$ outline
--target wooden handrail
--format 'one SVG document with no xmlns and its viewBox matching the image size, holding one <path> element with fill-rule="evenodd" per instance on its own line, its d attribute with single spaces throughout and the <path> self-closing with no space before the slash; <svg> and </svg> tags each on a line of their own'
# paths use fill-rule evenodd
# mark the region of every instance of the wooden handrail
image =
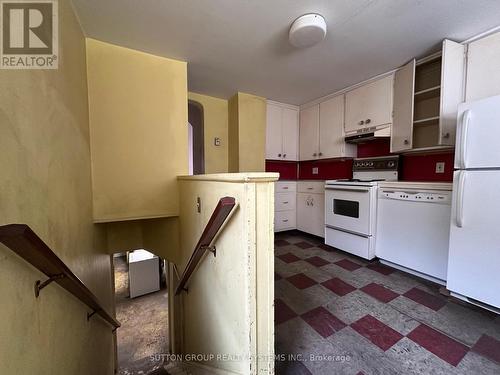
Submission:
<svg viewBox="0 0 500 375">
<path fill-rule="evenodd" d="M 120 323 L 111 315 L 107 313 L 97 298 L 85 285 L 66 265 L 42 240 L 28 225 L 22 224 L 11 224 L 0 226 L 0 242 L 9 248 L 14 252 L 40 271 L 50 278 L 44 282 L 37 281 L 35 285 L 35 294 L 38 298 L 39 291 L 53 281 L 57 283 L 93 310 L 93 313 L 87 315 L 88 318 L 95 314 L 99 315 L 116 329 L 120 327 Z"/>
<path fill-rule="evenodd" d="M 231 197 L 222 197 L 219 201 L 212 214 L 195 248 L 183 273 L 180 281 L 176 289 L 175 296 L 182 292 L 197 266 L 207 250 L 209 250 L 212 242 L 235 206 L 235 198 Z"/>
</svg>

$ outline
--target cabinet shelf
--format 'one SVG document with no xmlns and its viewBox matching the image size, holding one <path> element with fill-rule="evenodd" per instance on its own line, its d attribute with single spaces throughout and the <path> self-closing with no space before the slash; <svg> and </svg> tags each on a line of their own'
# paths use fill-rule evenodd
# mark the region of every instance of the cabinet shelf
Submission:
<svg viewBox="0 0 500 375">
<path fill-rule="evenodd" d="M 415 92 L 414 95 L 415 100 L 425 100 L 434 97 L 438 96 L 440 92 L 441 87 L 442 86 L 439 85 L 432 87 L 422 90 Z"/>
<path fill-rule="evenodd" d="M 437 121 L 439 121 L 439 116 L 434 116 L 432 117 L 425 118 L 417 120 L 416 120 L 412 123 L 415 125 L 430 125 L 436 122 Z"/>
</svg>

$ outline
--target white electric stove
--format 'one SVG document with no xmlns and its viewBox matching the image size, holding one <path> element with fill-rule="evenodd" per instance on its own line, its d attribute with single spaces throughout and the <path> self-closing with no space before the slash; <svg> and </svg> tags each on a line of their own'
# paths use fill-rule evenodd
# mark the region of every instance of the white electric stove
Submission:
<svg viewBox="0 0 500 375">
<path fill-rule="evenodd" d="M 378 183 L 382 181 L 398 181 L 399 156 L 386 156 L 388 157 L 364 158 L 355 159 L 353 163 L 353 179 L 345 180 L 327 180 L 325 186 L 325 240 L 326 244 L 364 258 L 372 260 L 375 256 L 375 237 L 377 210 L 377 195 Z"/>
</svg>

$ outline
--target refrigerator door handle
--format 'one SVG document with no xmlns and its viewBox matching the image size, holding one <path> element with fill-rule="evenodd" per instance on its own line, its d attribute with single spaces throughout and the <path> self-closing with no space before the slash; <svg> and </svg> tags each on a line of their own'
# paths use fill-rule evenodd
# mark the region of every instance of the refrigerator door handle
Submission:
<svg viewBox="0 0 500 375">
<path fill-rule="evenodd" d="M 466 176 L 466 172 L 464 171 L 460 171 L 459 176 L 457 194 L 456 208 L 455 212 L 456 222 L 457 227 L 462 228 L 464 223 L 463 211 L 464 205 L 464 192 Z"/>
<path fill-rule="evenodd" d="M 459 165 L 460 169 L 466 169 L 467 142 L 468 130 L 471 117 L 471 110 L 469 109 L 464 111 L 460 125 L 460 136 L 458 144 L 459 146 Z"/>
</svg>

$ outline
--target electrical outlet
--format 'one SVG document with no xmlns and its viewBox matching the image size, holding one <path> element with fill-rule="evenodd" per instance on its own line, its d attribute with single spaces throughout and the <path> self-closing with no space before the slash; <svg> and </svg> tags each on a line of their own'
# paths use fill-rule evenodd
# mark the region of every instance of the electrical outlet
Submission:
<svg viewBox="0 0 500 375">
<path fill-rule="evenodd" d="M 317 175 L 319 172 L 319 168 L 317 167 L 313 167 L 312 169 L 312 173 L 313 175 Z"/>
<path fill-rule="evenodd" d="M 437 162 L 436 164 L 435 173 L 439 173 L 440 174 L 444 173 L 445 169 L 445 163 L 443 162 Z"/>
<path fill-rule="evenodd" d="M 221 144 L 221 139 L 219 137 L 215 137 L 214 140 L 214 145 L 216 146 L 220 146 Z"/>
</svg>

